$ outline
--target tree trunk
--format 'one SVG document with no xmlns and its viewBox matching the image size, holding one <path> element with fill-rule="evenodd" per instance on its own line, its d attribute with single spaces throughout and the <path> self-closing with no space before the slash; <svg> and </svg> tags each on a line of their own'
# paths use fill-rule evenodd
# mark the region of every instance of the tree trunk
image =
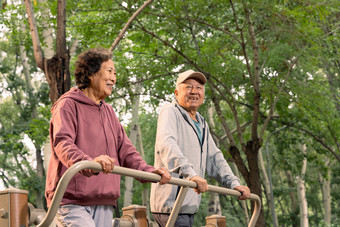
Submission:
<svg viewBox="0 0 340 227">
<path fill-rule="evenodd" d="M 22 45 L 20 45 L 20 55 L 21 61 L 23 68 L 27 90 L 28 90 L 29 100 L 34 100 L 35 98 L 33 95 L 33 90 L 31 82 L 31 76 L 29 72 L 29 67 L 25 50 L 25 47 Z M 43 161 L 41 153 L 40 145 L 33 141 L 36 151 L 36 156 L 37 174 L 41 181 L 43 181 L 45 174 L 43 166 Z M 35 193 L 36 195 L 36 204 L 37 208 L 42 209 L 44 209 L 44 194 L 37 190 Z M 33 106 L 32 111 L 32 117 L 33 119 L 37 118 L 37 113 L 36 106 Z M 24 24 L 21 25 L 21 30 L 24 32 L 26 29 Z"/>
<path fill-rule="evenodd" d="M 209 216 L 214 214 L 218 214 L 221 215 L 221 207 L 220 203 L 219 194 L 217 193 L 209 192 L 209 197 L 208 214 Z M 208 110 L 208 122 L 210 126 L 210 129 L 213 129 L 215 126 L 213 118 L 213 114 L 214 110 L 213 105 L 211 105 Z M 217 139 L 213 136 L 213 138 L 215 142 L 217 147 L 219 147 L 219 144 Z M 216 182 L 211 183 L 217 186 L 218 186 L 218 183 Z"/>
<path fill-rule="evenodd" d="M 52 27 L 47 23 L 50 19 L 50 11 L 48 7 L 47 6 L 47 1 L 45 0 L 39 0 L 40 4 L 41 5 L 42 5 L 40 12 L 41 12 L 41 17 L 43 18 L 42 22 L 42 26 L 45 28 L 42 31 L 43 40 L 45 45 L 42 47 L 44 51 L 44 56 L 47 60 L 48 59 L 52 58 L 54 54 L 54 44 L 53 31 Z M 44 156 L 43 160 L 41 156 L 41 159 L 43 163 L 43 171 L 47 172 L 48 167 L 48 163 L 51 155 L 51 147 L 48 141 L 42 146 L 42 151 Z"/>
<path fill-rule="evenodd" d="M 147 218 L 149 222 L 151 221 L 150 216 L 150 210 L 149 206 L 150 202 L 150 198 L 149 200 L 150 196 L 149 190 L 148 188 L 144 188 L 142 192 L 142 205 L 146 207 L 146 212 Z"/>
<path fill-rule="evenodd" d="M 246 219 L 248 225 L 250 220 L 247 204 L 245 200 L 241 200 L 240 202 L 245 215 L 245 217 Z M 235 175 L 240 179 L 240 175 L 236 165 L 233 161 L 231 164 L 231 165 Z"/>
<path fill-rule="evenodd" d="M 138 118 L 139 120 L 138 114 L 140 99 L 138 95 L 132 98 L 132 117 L 130 129 L 129 137 L 132 143 L 135 147 L 137 147 L 138 129 Z M 133 178 L 129 177 L 125 177 L 125 183 L 124 202 L 124 207 L 128 206 L 132 204 L 132 200 Z M 140 84 L 136 84 L 135 91 L 135 93 L 139 93 L 140 88 Z"/>
<path fill-rule="evenodd" d="M 270 184 L 269 178 L 267 174 L 267 173 L 263 159 L 262 151 L 260 151 L 259 154 L 259 163 L 261 168 L 262 176 L 263 174 L 264 185 L 266 189 L 265 191 L 268 202 L 269 207 L 271 211 L 273 224 L 273 227 L 277 227 L 278 225 L 278 221 L 274 205 L 274 201 L 272 201 L 273 196 Z"/>
<path fill-rule="evenodd" d="M 52 153 L 51 151 L 51 147 L 50 142 L 46 142 L 42 147 L 42 149 L 44 156 L 44 166 L 45 172 L 47 172 L 50 158 Z"/>
<path fill-rule="evenodd" d="M 71 85 L 69 69 L 69 59 L 70 59 L 68 51 L 66 47 L 66 0 L 58 0 L 57 26 L 56 55 L 51 59 L 47 60 L 47 67 L 45 70 L 46 77 L 50 87 L 50 91 L 49 96 L 53 104 L 56 100 L 57 101 L 60 96 L 69 90 Z"/>
<path fill-rule="evenodd" d="M 122 206 L 126 207 L 132 204 L 133 188 L 133 178 L 131 177 L 126 176 L 125 178 L 125 182 L 124 199 L 124 205 Z M 134 126 L 133 122 L 131 125 L 129 137 L 133 145 L 135 146 L 137 139 L 137 129 L 135 124 Z"/>
<path fill-rule="evenodd" d="M 245 180 L 252 193 L 253 193 L 259 196 L 262 204 L 262 191 L 260 179 L 260 171 L 258 165 L 258 152 L 260 148 L 260 141 L 258 140 L 256 141 L 248 141 L 246 147 L 246 152 L 249 169 L 249 171 L 242 171 L 244 168 L 244 163 L 240 155 L 239 149 L 235 146 L 229 146 L 229 150 L 237 166 Z M 262 205 L 261 210 L 256 226 L 265 226 L 266 224 Z M 254 202 L 252 202 L 251 207 L 252 213 L 254 210 Z"/>
<path fill-rule="evenodd" d="M 308 211 L 307 200 L 305 194 L 305 179 L 304 181 L 307 165 L 307 160 L 308 159 L 304 158 L 302 167 L 301 171 L 301 175 L 297 177 L 298 198 L 299 202 L 300 214 L 300 226 L 303 227 L 307 227 L 309 226 L 308 219 Z M 304 154 L 306 151 L 306 145 L 302 145 L 301 150 Z"/>
<path fill-rule="evenodd" d="M 291 201 L 291 213 L 297 215 L 292 215 L 292 226 L 295 227 L 300 226 L 297 224 L 298 222 L 296 217 L 298 216 L 298 203 L 297 203 L 295 191 L 296 191 L 295 186 L 294 180 L 292 175 L 290 171 L 286 171 L 286 173 L 289 189 L 290 187 L 290 193 L 289 193 Z"/>
<path fill-rule="evenodd" d="M 132 204 L 132 198 L 133 190 L 132 192 L 133 186 L 133 178 L 131 177 L 126 176 L 125 178 L 125 182 L 124 199 L 124 205 L 122 206 L 126 207 Z"/>
<path fill-rule="evenodd" d="M 324 219 L 326 226 L 330 226 L 331 224 L 331 181 L 331 174 L 330 161 L 328 158 L 326 161 L 326 166 L 330 166 L 329 167 L 327 170 L 326 178 L 324 178 L 322 174 L 319 173 L 319 181 L 321 185 L 323 202 L 324 208 Z"/>
<path fill-rule="evenodd" d="M 70 89 L 71 84 L 69 70 L 69 55 L 66 46 L 66 0 L 58 0 L 57 28 L 57 35 L 56 54 L 50 59 L 46 59 L 43 54 L 41 47 L 38 31 L 33 12 L 32 4 L 30 0 L 25 0 L 25 5 L 29 21 L 34 50 L 34 54 L 37 66 L 44 72 L 48 83 L 50 88 L 49 95 L 50 99 L 52 103 L 56 102 L 59 97 Z"/>
<path fill-rule="evenodd" d="M 322 193 L 324 209 L 325 214 L 324 215 L 324 219 L 326 226 L 330 226 L 331 224 L 331 193 L 330 186 L 331 181 L 328 179 L 323 178 L 321 175 L 320 176 L 319 174 L 322 187 Z M 327 174 L 329 177 L 330 175 L 330 169 L 328 169 Z"/>
<path fill-rule="evenodd" d="M 50 99 L 53 105 L 56 101 L 57 101 L 59 97 L 70 89 L 71 81 L 70 82 L 69 65 L 69 56 L 66 52 L 66 54 L 62 55 L 55 54 L 53 58 L 46 60 L 46 66 L 45 73 L 50 88 L 49 95 Z"/>
<path fill-rule="evenodd" d="M 44 57 L 47 59 L 49 59 L 53 57 L 54 53 L 54 45 L 53 30 L 51 26 L 50 26 L 48 22 L 50 21 L 50 11 L 48 7 L 47 2 L 46 0 L 39 0 L 40 4 L 38 4 L 43 6 L 39 8 L 42 10 L 40 10 L 42 21 L 42 27 L 44 28 L 42 31 L 43 40 L 45 45 L 42 47 L 44 51 Z"/>
<path fill-rule="evenodd" d="M 208 211 L 208 216 L 216 214 L 221 215 L 222 215 L 220 201 L 219 195 L 220 194 L 216 193 L 209 192 L 209 196 Z M 218 182 L 210 180 L 209 184 L 216 185 L 214 186 L 219 186 L 218 183 Z"/>
<path fill-rule="evenodd" d="M 150 197 L 149 190 L 148 188 L 144 188 L 142 194 L 142 205 L 146 207 L 147 213 L 147 217 L 149 221 L 151 221 L 150 216 L 150 210 L 149 206 L 150 202 Z M 138 146 L 137 151 L 138 149 L 143 159 L 145 159 L 145 155 L 143 145 L 141 129 L 139 124 L 137 124 L 138 129 L 137 140 L 137 141 Z M 138 84 L 138 90 L 140 90 L 140 84 Z M 139 101 L 139 98 L 138 99 Z"/>
<path fill-rule="evenodd" d="M 70 57 L 74 57 L 76 54 L 76 50 L 78 46 L 80 41 L 77 39 L 73 41 L 69 51 L 70 55 Z"/>
<path fill-rule="evenodd" d="M 44 168 L 43 165 L 43 159 L 41 154 L 41 150 L 40 146 L 35 146 L 36 151 L 37 173 L 38 176 L 41 181 L 43 181 L 45 174 Z M 41 191 L 37 191 L 36 196 L 36 203 L 37 208 L 42 209 L 44 209 L 45 208 L 44 203 L 45 199 L 44 197 L 44 193 Z"/>
<path fill-rule="evenodd" d="M 326 69 L 326 73 L 325 73 L 327 77 L 330 89 L 331 90 L 334 101 L 334 103 L 339 114 L 340 112 L 340 101 L 337 94 L 337 89 L 339 85 L 338 85 L 336 81 L 339 81 L 335 78 L 338 77 L 328 70 L 330 69 Z M 324 66 L 328 66 L 330 67 L 327 61 L 326 60 Z"/>
<path fill-rule="evenodd" d="M 260 197 L 261 201 L 262 205 L 263 204 L 262 199 L 262 191 L 260 177 L 260 171 L 258 165 L 258 153 L 260 146 L 260 145 L 259 141 L 253 143 L 253 141 L 249 141 L 246 146 L 247 148 L 246 153 L 247 151 L 247 157 L 249 168 L 249 183 L 250 181 L 249 187 L 252 193 L 256 194 Z M 263 209 L 263 206 L 261 206 L 261 210 L 256 226 L 260 226 L 262 227 L 266 225 Z M 252 213 L 254 210 L 254 202 L 251 203 L 251 207 Z M 251 148 L 251 150 L 247 149 Z"/>
</svg>

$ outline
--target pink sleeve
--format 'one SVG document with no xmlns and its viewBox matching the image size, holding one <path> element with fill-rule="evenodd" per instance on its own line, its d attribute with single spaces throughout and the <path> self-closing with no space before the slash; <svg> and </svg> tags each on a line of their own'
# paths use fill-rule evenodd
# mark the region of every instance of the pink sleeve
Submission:
<svg viewBox="0 0 340 227">
<path fill-rule="evenodd" d="M 62 100 L 55 111 L 51 121 L 50 129 L 51 141 L 52 147 L 59 160 L 63 163 L 62 164 L 68 168 L 80 161 L 87 160 L 92 161 L 92 158 L 87 155 L 81 150 L 77 147 L 75 143 L 76 133 L 77 124 L 76 115 L 70 106 L 73 105 L 66 100 Z M 90 171 L 82 171 L 82 174 L 88 176 L 92 175 Z"/>
</svg>

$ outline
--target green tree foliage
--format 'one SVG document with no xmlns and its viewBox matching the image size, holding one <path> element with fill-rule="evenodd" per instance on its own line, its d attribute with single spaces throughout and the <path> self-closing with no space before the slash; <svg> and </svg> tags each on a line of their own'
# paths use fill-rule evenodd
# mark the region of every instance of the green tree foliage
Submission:
<svg viewBox="0 0 340 227">
<path fill-rule="evenodd" d="M 257 152 L 262 143 L 271 133 L 284 126 L 289 127 L 271 139 L 271 166 L 273 179 L 275 202 L 280 224 L 287 226 L 298 226 L 298 212 L 292 205 L 293 191 L 296 195 L 296 182 L 290 182 L 288 175 L 296 176 L 299 172 L 302 158 L 307 157 L 308 165 L 306 178 L 307 198 L 311 212 L 310 225 L 319 225 L 322 221 L 321 188 L 314 173 L 332 169 L 332 211 L 334 215 L 340 209 L 338 201 L 340 148 L 339 57 L 339 16 L 340 2 L 336 0 L 324 1 L 240 1 L 201 0 L 185 1 L 162 0 L 154 2 L 140 14 L 130 27 L 114 52 L 114 60 L 117 70 L 117 82 L 112 96 L 108 98 L 122 121 L 131 110 L 131 96 L 142 95 L 143 102 L 140 120 L 147 163 L 153 163 L 153 149 L 158 107 L 172 100 L 176 76 L 179 72 L 190 68 L 204 72 L 209 81 L 206 87 L 206 100 L 200 111 L 205 117 L 209 106 L 213 103 L 216 109 L 214 116 L 215 127 L 210 130 L 218 138 L 226 158 L 237 163 L 244 180 L 253 188 L 254 181 L 260 182 L 259 174 L 250 176 L 257 168 Z M 1 38 L 1 50 L 11 57 L 1 58 L 1 91 L 7 90 L 12 97 L 0 100 L 7 111 L 1 110 L 1 142 L 18 140 L 25 134 L 40 144 L 46 137 L 48 117 L 47 85 L 35 87 L 33 99 L 29 100 L 23 79 L 14 70 L 20 41 L 26 46 L 32 73 L 37 71 L 32 56 L 31 42 L 28 34 L 21 34 L 15 27 L 24 19 L 17 17 L 20 7 L 9 4 L 1 13 L 14 12 L 8 17 L 2 17 L 4 24 L 10 29 L 5 38 Z M 141 6 L 142 2 L 130 0 L 100 1 L 75 0 L 67 2 L 67 39 L 70 47 L 74 40 L 79 40 L 78 53 L 90 47 L 101 46 L 110 47 L 124 25 L 135 11 Z M 236 207 L 237 201 L 222 197 L 223 214 L 236 225 L 245 226 L 244 218 L 240 218 L 241 209 Z M 56 28 L 57 1 L 47 1 L 52 14 L 48 21 L 52 28 Z M 13 185 L 19 181 L 12 174 L 11 167 L 7 166 L 2 173 L 2 179 L 9 178 L 8 184 Z M 203 195 L 203 201 L 195 222 L 203 224 L 207 201 Z M 30 119 L 33 104 L 38 106 L 41 119 Z M 140 94 L 134 94 L 132 87 L 137 82 L 142 82 L 143 88 Z M 298 150 L 298 144 L 307 144 L 308 151 L 305 156 Z M 139 203 L 141 186 L 136 186 L 134 202 Z M 70 68 L 71 76 L 74 69 L 75 58 L 71 58 Z M 4 131 L 11 129 L 10 123 L 15 125 L 17 133 Z M 269 214 L 265 196 L 263 200 L 265 214 Z M 39 5 L 35 5 L 37 20 L 39 25 Z M 258 146 L 253 150 L 246 150 L 249 143 Z M 331 166 L 326 165 L 328 159 L 338 160 Z M 271 224 L 270 215 L 265 215 L 266 223 Z M 18 150 L 24 155 L 26 149 Z M 333 214 L 334 223 L 339 222 Z M 23 147 L 20 143 L 11 146 Z M 239 157 L 231 151 L 238 151 Z"/>
</svg>

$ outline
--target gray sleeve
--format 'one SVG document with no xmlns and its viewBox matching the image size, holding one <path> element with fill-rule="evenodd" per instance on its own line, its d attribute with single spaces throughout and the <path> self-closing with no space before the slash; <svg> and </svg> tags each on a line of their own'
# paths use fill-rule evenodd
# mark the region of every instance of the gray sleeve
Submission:
<svg viewBox="0 0 340 227">
<path fill-rule="evenodd" d="M 177 142 L 178 140 L 178 135 L 180 124 L 179 120 L 179 116 L 175 113 L 176 109 L 170 108 L 163 108 L 158 118 L 156 141 L 155 151 L 156 159 L 159 158 L 161 163 L 171 172 L 178 173 L 179 175 L 189 179 L 194 176 L 198 175 L 194 170 L 192 165 L 189 161 L 187 157 L 184 156 Z"/>
<path fill-rule="evenodd" d="M 230 167 L 226 161 L 224 157 L 222 152 L 218 149 L 214 141 L 213 140 L 211 135 L 208 130 L 209 135 L 208 136 L 208 143 L 207 162 L 206 166 L 207 172 L 207 174 L 215 179 L 225 187 L 233 189 L 236 186 L 240 185 L 240 182 L 238 178 L 233 173 Z"/>
</svg>

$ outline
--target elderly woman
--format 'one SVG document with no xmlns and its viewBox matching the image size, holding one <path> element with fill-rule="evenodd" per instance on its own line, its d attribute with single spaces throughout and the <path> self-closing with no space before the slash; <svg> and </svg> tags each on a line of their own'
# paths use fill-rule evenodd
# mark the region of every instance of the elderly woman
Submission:
<svg viewBox="0 0 340 227">
<path fill-rule="evenodd" d="M 103 100 L 110 95 L 112 88 L 116 81 L 116 72 L 111 53 L 107 49 L 95 48 L 80 54 L 76 63 L 75 78 L 78 88 L 73 88 L 62 96 L 52 107 L 52 117 L 50 125 L 50 134 L 52 153 L 47 174 L 45 191 L 48 207 L 50 205 L 58 183 L 65 171 L 75 163 L 85 160 L 95 161 L 101 164 L 103 172 L 96 172 L 89 170 L 85 170 L 74 176 L 67 188 L 56 216 L 55 221 L 63 226 L 99 227 L 112 226 L 113 210 L 120 195 L 120 175 L 108 174 L 115 166 L 122 166 L 139 170 L 161 174 L 161 183 L 167 183 L 170 179 L 170 175 L 165 168 L 156 169 L 145 162 L 129 140 L 112 107 Z"/>
</svg>

